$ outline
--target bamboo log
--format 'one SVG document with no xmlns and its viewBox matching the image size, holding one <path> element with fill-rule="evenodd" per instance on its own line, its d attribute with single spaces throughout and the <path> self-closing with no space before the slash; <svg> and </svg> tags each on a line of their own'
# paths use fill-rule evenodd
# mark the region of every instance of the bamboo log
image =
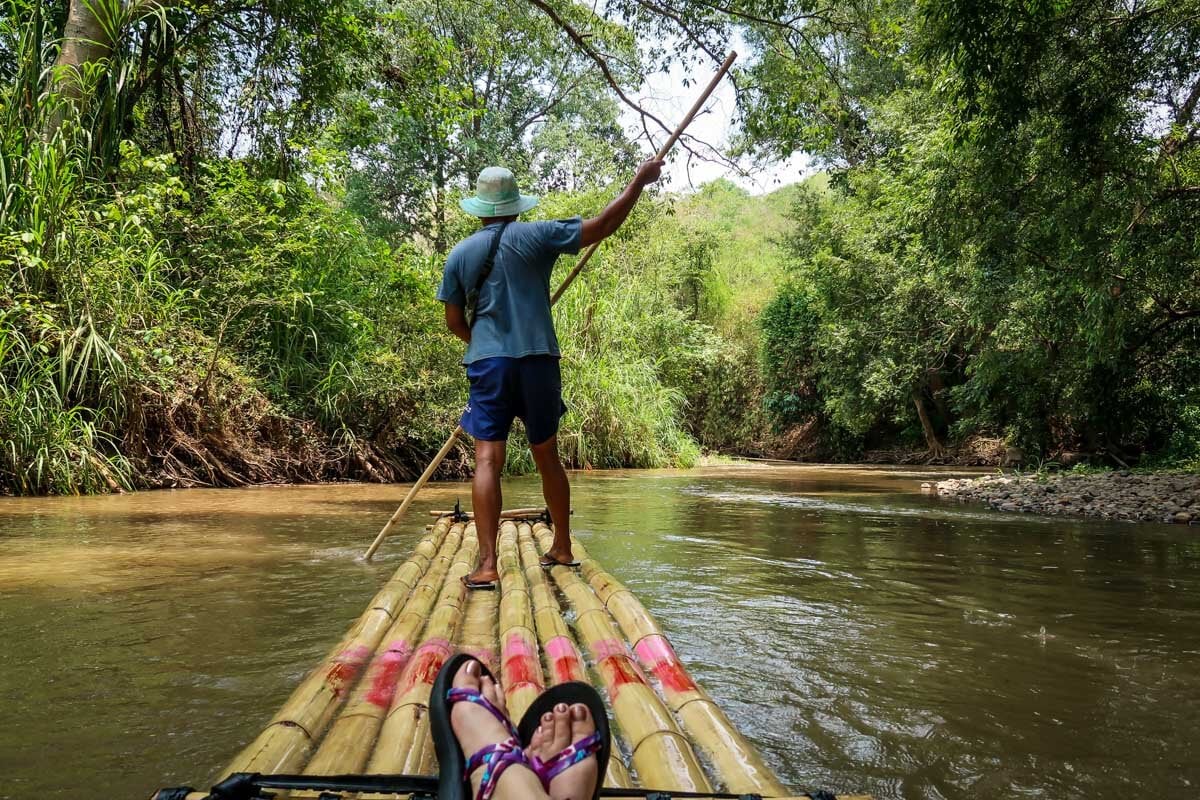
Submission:
<svg viewBox="0 0 1200 800">
<path fill-rule="evenodd" d="M 708 758 L 730 792 L 780 796 L 788 792 L 753 746 L 738 730 L 707 693 L 693 680 L 654 618 L 633 593 L 599 565 L 578 541 L 572 540 L 572 550 L 581 563 L 581 572 L 631 643 L 641 665 L 655 677 L 671 710 L 677 714 L 691 740 Z"/>
<path fill-rule="evenodd" d="M 521 522 L 518 526 L 518 546 L 523 570 L 530 589 L 538 638 L 543 650 L 546 670 L 551 685 L 574 681 L 591 683 L 577 645 L 561 615 L 561 610 L 539 561 L 540 556 L 534 543 L 531 524 Z M 623 760 L 624 756 L 614 742 L 603 785 L 612 788 L 632 788 L 634 783 Z"/>
<path fill-rule="evenodd" d="M 576 629 L 579 637 L 589 648 L 598 674 L 608 693 L 613 713 L 628 743 L 634 768 L 642 785 L 667 790 L 704 792 L 713 790 L 689 742 L 683 735 L 671 714 L 629 656 L 624 642 L 597 596 L 571 568 L 557 566 L 550 569 L 555 582 L 571 602 L 577 612 Z M 542 522 L 533 528 L 544 551 L 549 549 L 553 536 L 550 528 Z"/>
<path fill-rule="evenodd" d="M 501 680 L 509 713 L 512 719 L 519 720 L 544 688 L 544 680 L 538 654 L 539 650 L 528 584 L 522 569 L 517 544 L 518 526 L 511 521 L 505 521 L 500 528 L 498 539 L 498 567 L 501 596 L 500 606 Z"/>
<path fill-rule="evenodd" d="M 415 642 L 430 614 L 463 537 L 464 525 L 458 524 L 451 527 L 448 520 L 439 520 L 438 525 L 449 529 L 435 558 L 425 574 L 413 589 L 412 593 L 396 620 L 384 636 L 373 660 L 346 705 L 304 770 L 306 775 L 321 775 L 355 773 L 361 771 L 368 759 L 385 714 L 391 705 L 399 675 L 413 655 Z"/>
<path fill-rule="evenodd" d="M 478 658 L 494 674 L 498 674 L 500 662 L 497 643 L 497 615 L 500 604 L 497 591 L 472 591 L 468 596 L 458 650 Z"/>
<path fill-rule="evenodd" d="M 431 688 L 438 671 L 452 653 L 452 643 L 460 624 L 467 591 L 460 578 L 469 573 L 477 552 L 477 542 L 473 524 L 467 526 L 463 540 L 448 571 L 434 609 L 425 627 L 421 643 L 401 673 L 392 702 L 367 765 L 367 772 L 377 774 L 432 774 L 435 762 L 429 727 L 428 706 Z"/>
<path fill-rule="evenodd" d="M 518 526 L 518 542 L 522 565 L 530 591 L 536 630 L 544 655 L 546 672 L 551 686 L 572 681 L 589 682 L 584 661 L 562 616 L 558 602 L 539 562 L 540 556 L 533 539 L 532 527 L 525 522 Z"/>
<path fill-rule="evenodd" d="M 375 596 L 364 613 L 322 663 L 300 684 L 260 735 L 231 762 L 225 771 L 226 775 L 236 772 L 295 772 L 306 760 L 316 739 L 321 735 L 354 684 L 360 671 L 392 622 L 397 608 L 429 566 L 429 562 L 448 530 L 448 525 L 436 528 L 417 545 L 412 556 L 401 565 Z"/>
</svg>

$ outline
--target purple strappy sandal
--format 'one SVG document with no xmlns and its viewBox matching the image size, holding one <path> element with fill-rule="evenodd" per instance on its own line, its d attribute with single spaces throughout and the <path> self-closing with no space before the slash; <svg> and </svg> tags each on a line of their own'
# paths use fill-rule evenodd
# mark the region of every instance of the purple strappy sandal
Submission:
<svg viewBox="0 0 1200 800">
<path fill-rule="evenodd" d="M 517 764 L 533 769 L 528 757 L 523 751 L 520 736 L 508 718 L 479 692 L 473 689 L 452 687 L 453 678 L 468 660 L 478 660 L 468 654 L 460 653 L 448 660 L 439 671 L 431 690 L 430 707 L 432 735 L 439 764 L 438 800 L 466 800 L 470 795 L 469 776 L 482 767 L 484 771 L 479 791 L 475 800 L 489 800 L 502 773 L 510 766 Z M 450 724 L 450 711 L 453 705 L 460 702 L 471 702 L 483 707 L 504 724 L 511 734 L 508 739 L 485 747 L 466 759 Z M 491 675 L 490 671 L 481 663 L 481 675 Z"/>
<path fill-rule="evenodd" d="M 518 726 L 520 742 L 528 744 L 540 723 L 541 717 L 561 702 L 567 705 L 582 704 L 588 708 L 597 729 L 594 733 L 572 744 L 551 758 L 543 761 L 535 756 L 528 756 L 530 767 L 539 778 L 547 792 L 552 779 L 590 756 L 596 756 L 598 768 L 597 779 L 592 796 L 593 800 L 599 797 L 611 751 L 611 733 L 606 710 L 603 701 L 597 691 L 589 685 L 581 682 L 567 682 L 550 688 L 537 698 L 523 716 Z"/>
</svg>

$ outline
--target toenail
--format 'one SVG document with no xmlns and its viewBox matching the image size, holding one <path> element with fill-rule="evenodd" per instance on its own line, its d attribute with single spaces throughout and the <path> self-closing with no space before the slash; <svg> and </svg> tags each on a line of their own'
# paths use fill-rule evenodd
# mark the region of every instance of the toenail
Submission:
<svg viewBox="0 0 1200 800">
<path fill-rule="evenodd" d="M 555 712 L 560 713 L 565 713 L 567 710 L 567 705 L 563 703 L 560 703 L 555 706 Z"/>
</svg>

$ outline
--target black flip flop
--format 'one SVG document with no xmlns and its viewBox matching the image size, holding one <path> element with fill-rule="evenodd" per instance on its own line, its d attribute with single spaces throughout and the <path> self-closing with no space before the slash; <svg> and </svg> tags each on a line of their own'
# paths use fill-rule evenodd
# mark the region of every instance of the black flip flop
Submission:
<svg viewBox="0 0 1200 800">
<path fill-rule="evenodd" d="M 581 561 L 575 560 L 568 562 L 561 562 L 548 556 L 540 557 L 539 562 L 540 566 L 544 569 L 550 569 L 556 566 L 562 566 L 572 568 L 581 566 Z"/>
<path fill-rule="evenodd" d="M 598 769 L 596 785 L 592 795 L 592 800 L 599 798 L 606 774 L 611 751 L 611 731 L 606 708 L 600 695 L 593 687 L 585 683 L 573 681 L 556 685 L 543 692 L 526 711 L 517 727 L 522 745 L 527 745 L 541 722 L 541 717 L 561 702 L 567 705 L 582 704 L 588 708 L 601 741 L 599 752 L 595 753 Z"/>
<path fill-rule="evenodd" d="M 461 576 L 461 581 L 468 590 L 475 590 L 494 591 L 497 587 L 497 581 L 471 581 L 467 575 Z"/>
<path fill-rule="evenodd" d="M 430 716 L 431 732 L 439 767 L 438 800 L 469 800 L 472 796 L 466 765 L 467 759 L 452 729 L 450 719 L 451 704 L 447 697 L 448 690 L 452 688 L 453 678 L 467 661 L 480 659 L 466 653 L 458 653 L 447 660 L 437 674 L 432 687 L 428 705 Z M 486 666 L 480 661 L 480 677 L 485 675 L 500 683 Z"/>
</svg>

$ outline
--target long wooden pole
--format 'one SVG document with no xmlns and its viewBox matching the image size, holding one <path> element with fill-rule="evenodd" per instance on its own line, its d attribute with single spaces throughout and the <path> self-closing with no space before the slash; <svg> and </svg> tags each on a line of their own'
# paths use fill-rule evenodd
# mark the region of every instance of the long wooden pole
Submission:
<svg viewBox="0 0 1200 800">
<path fill-rule="evenodd" d="M 458 425 L 427 467 L 411 488 L 398 508 L 383 527 L 364 555 L 365 560 L 370 561 L 394 525 L 405 513 L 418 492 L 430 478 L 452 448 L 460 435 L 464 432 L 462 426 Z"/>
<path fill-rule="evenodd" d="M 410 489 L 400 506 L 383 527 L 364 555 L 364 560 L 371 560 L 394 525 L 405 513 L 418 492 L 430 478 L 464 431 L 459 424 L 451 434 L 422 474 Z M 731 51 L 682 121 L 655 155 L 656 160 L 664 159 L 711 95 L 737 58 L 737 52 Z M 552 296 L 551 305 L 555 304 L 579 274 L 599 247 L 599 241 L 588 248 Z"/>
<path fill-rule="evenodd" d="M 655 155 L 655 160 L 663 160 L 702 108 L 704 104 L 731 67 L 737 56 L 737 52 L 731 51 L 718 69 L 714 76 L 682 121 Z M 587 250 L 561 284 L 552 297 L 551 304 L 556 303 L 565 291 L 569 287 L 598 248 L 599 243 L 595 243 Z"/>
</svg>

